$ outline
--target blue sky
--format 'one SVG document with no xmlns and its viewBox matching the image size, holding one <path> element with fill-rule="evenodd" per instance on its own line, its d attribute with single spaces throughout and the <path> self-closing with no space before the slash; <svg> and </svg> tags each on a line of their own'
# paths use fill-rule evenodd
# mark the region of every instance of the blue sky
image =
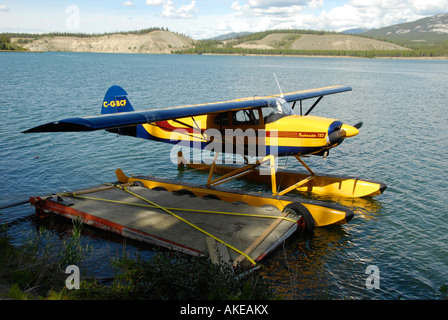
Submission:
<svg viewBox="0 0 448 320">
<path fill-rule="evenodd" d="M 38 0 L 0 0 L 0 32 L 28 32 L 33 33 L 56 32 L 72 32 L 95 33 L 136 30 L 152 27 L 161 27 L 190 36 L 196 39 L 204 39 L 231 32 L 248 31 L 252 32 L 283 28 L 291 28 L 340 31 L 352 28 L 377 28 L 418 19 L 440 13 L 448 13 L 448 0 L 442 0 L 272 0 L 110 0 L 88 1 L 64 0 L 60 1 Z"/>
</svg>

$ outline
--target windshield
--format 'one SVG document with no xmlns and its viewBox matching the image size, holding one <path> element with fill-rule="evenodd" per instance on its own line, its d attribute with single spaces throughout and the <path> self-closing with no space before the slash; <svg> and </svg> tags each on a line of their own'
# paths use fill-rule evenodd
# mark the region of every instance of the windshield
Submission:
<svg viewBox="0 0 448 320">
<path fill-rule="evenodd" d="M 285 115 L 294 115 L 295 113 L 287 101 L 282 98 L 277 98 L 276 101 L 276 105 L 278 110 Z"/>
<path fill-rule="evenodd" d="M 267 106 L 262 108 L 262 111 L 265 124 L 266 123 L 274 122 L 275 121 L 286 116 L 293 115 L 295 115 L 295 113 L 287 101 L 282 98 L 277 98 L 277 99 L 270 101 L 270 102 Z"/>
</svg>

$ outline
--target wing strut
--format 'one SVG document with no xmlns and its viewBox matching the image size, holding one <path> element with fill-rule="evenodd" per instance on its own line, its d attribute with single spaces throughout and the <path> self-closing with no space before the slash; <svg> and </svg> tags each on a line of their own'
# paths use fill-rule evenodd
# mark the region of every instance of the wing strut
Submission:
<svg viewBox="0 0 448 320">
<path fill-rule="evenodd" d="M 320 101 L 322 100 L 323 96 L 320 96 L 316 101 L 305 114 L 305 116 L 309 114 Z M 301 112 L 302 114 L 302 109 Z"/>
</svg>

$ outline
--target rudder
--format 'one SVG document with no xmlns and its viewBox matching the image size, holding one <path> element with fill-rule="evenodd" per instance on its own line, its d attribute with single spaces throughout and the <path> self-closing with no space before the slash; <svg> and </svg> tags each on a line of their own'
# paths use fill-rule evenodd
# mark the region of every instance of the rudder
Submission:
<svg viewBox="0 0 448 320">
<path fill-rule="evenodd" d="M 124 112 L 129 112 L 134 111 L 132 106 L 127 97 L 127 93 L 124 89 L 117 85 L 114 85 L 109 88 L 106 93 L 103 101 L 101 110 L 101 114 L 112 114 Z M 117 134 L 122 135 L 126 135 L 136 137 L 143 137 L 145 132 L 141 133 L 143 128 L 141 125 L 137 125 L 106 130 L 106 131 Z"/>
<path fill-rule="evenodd" d="M 102 106 L 101 110 L 101 114 L 110 114 L 122 112 L 127 112 L 134 111 L 132 106 L 127 97 L 127 92 L 119 86 L 115 85 L 109 88 L 105 95 Z"/>
</svg>

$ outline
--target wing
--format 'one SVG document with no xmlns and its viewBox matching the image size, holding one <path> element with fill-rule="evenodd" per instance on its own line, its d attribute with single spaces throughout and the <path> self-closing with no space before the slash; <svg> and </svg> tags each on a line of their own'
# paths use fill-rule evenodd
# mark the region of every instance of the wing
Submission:
<svg viewBox="0 0 448 320">
<path fill-rule="evenodd" d="M 284 94 L 284 99 L 288 102 L 292 102 L 299 101 L 312 98 L 321 97 L 332 94 L 339 93 L 352 90 L 352 88 L 347 86 L 337 85 L 338 86 L 333 86 L 320 88 L 316 89 L 306 90 Z"/>
<path fill-rule="evenodd" d="M 247 98 L 228 101 L 176 107 L 144 110 L 145 111 L 138 111 L 122 112 L 111 114 L 104 114 L 96 116 L 69 118 L 34 127 L 23 132 L 23 133 L 42 132 L 63 132 L 84 131 L 105 130 L 133 126 L 140 124 L 151 123 L 167 120 L 231 111 L 256 108 L 266 106 L 281 95 L 274 95 L 265 97 Z M 322 96 L 351 90 L 351 88 L 344 86 L 333 86 L 324 88 L 294 92 L 292 93 L 284 94 L 284 98 L 289 102 L 313 98 Z"/>
</svg>

